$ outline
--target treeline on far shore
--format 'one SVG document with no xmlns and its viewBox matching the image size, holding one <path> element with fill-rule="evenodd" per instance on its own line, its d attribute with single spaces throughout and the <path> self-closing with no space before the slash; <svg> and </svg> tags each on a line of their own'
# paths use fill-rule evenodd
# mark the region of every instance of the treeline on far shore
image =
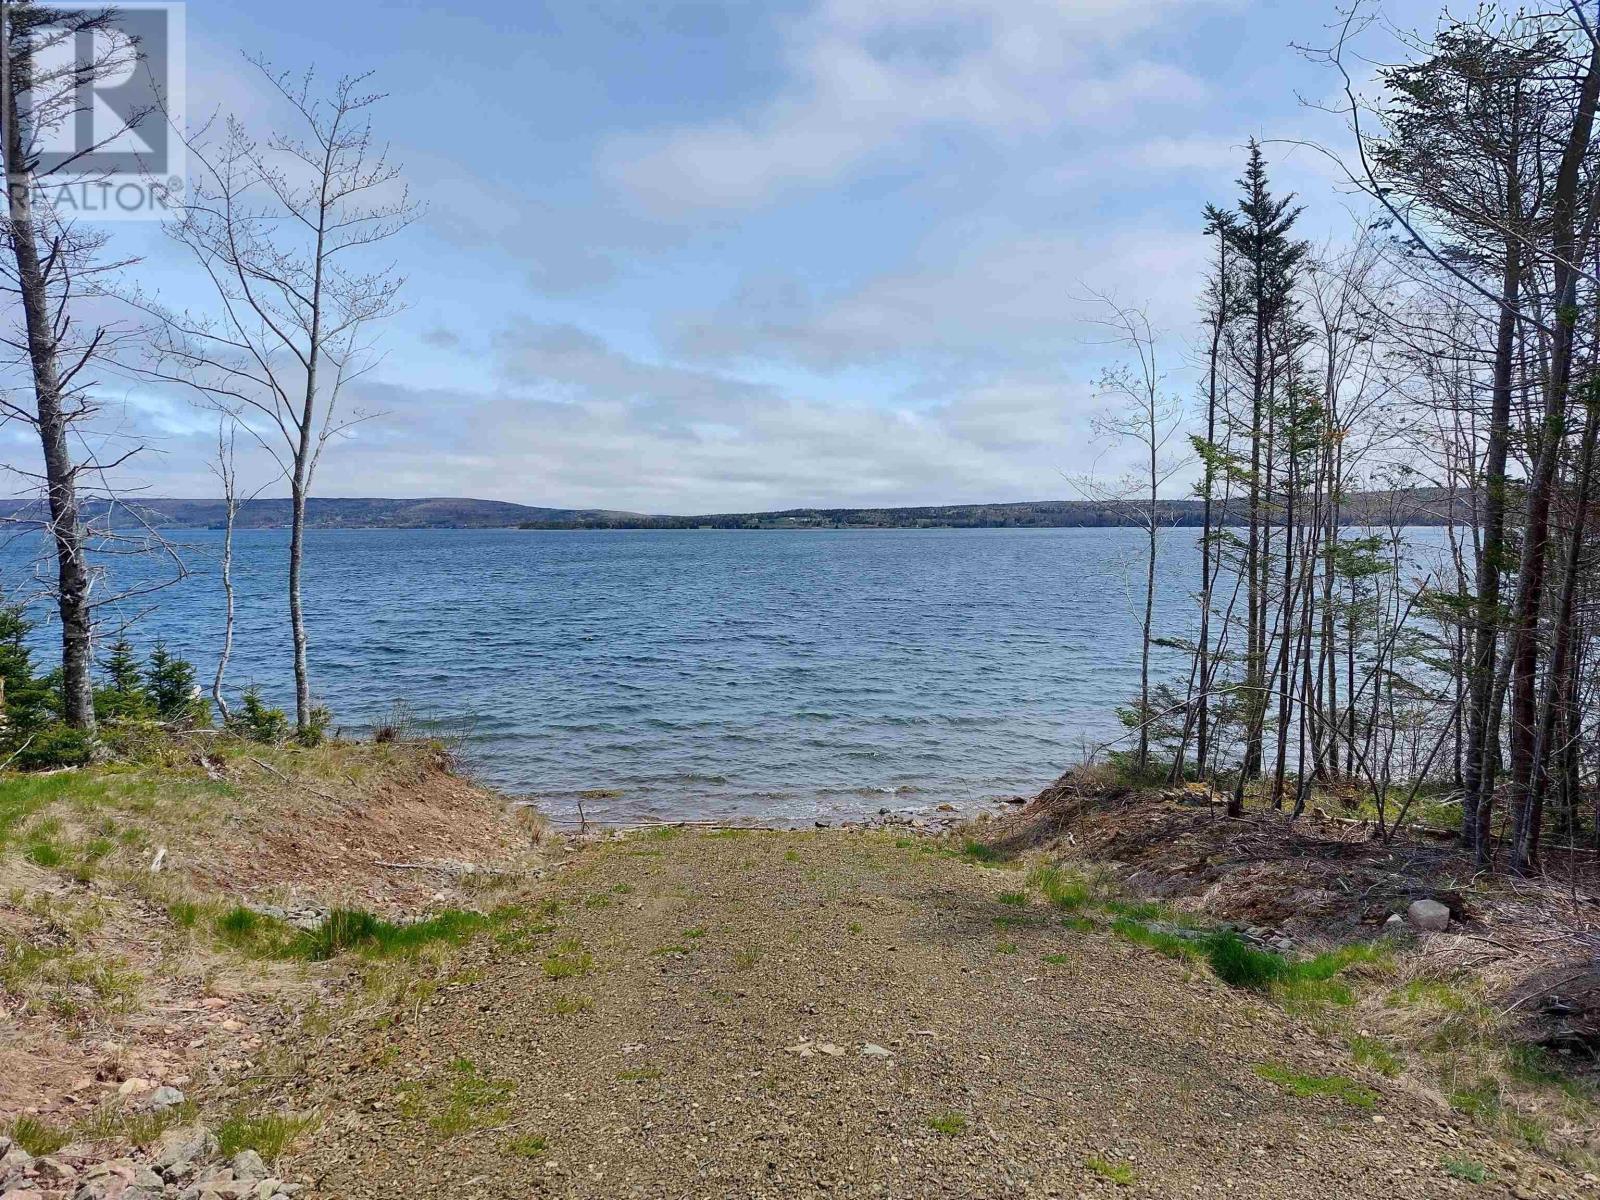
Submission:
<svg viewBox="0 0 1600 1200">
<path fill-rule="evenodd" d="M 597 513 L 519 522 L 519 528 L 532 530 L 629 529 L 938 528 L 1094 528 L 1144 525 L 1144 516 L 1121 501 L 1065 500 L 1011 503 L 885 508 L 805 508 L 766 512 L 677 516 L 618 513 Z M 1357 493 L 1347 497 L 1343 511 L 1350 525 L 1394 527 L 1463 524 L 1471 522 L 1471 497 L 1440 488 Z M 1201 527 L 1205 519 L 1203 502 L 1194 498 L 1158 502 L 1159 523 L 1171 527 Z M 1221 525 L 1246 525 L 1249 519 L 1249 505 L 1241 498 L 1219 508 Z M 1220 523 L 1216 510 L 1211 522 Z"/>
</svg>

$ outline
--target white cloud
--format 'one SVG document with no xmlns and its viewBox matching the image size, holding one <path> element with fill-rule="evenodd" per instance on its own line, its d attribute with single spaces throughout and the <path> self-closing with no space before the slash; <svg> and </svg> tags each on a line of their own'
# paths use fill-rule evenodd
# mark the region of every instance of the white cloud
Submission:
<svg viewBox="0 0 1600 1200">
<path fill-rule="evenodd" d="M 487 393 L 371 382 L 351 400 L 385 415 L 329 447 L 318 490 L 325 495 L 462 495 L 556 506 L 617 508 L 656 512 L 739 511 L 814 504 L 904 504 L 1037 498 L 1065 494 L 1062 472 L 1087 469 L 1095 451 L 1082 443 L 1083 415 L 1093 403 L 1085 383 L 1053 373 L 1004 372 L 914 408 L 857 403 L 845 394 L 801 396 L 730 374 L 634 358 L 577 327 L 521 321 L 493 338 L 504 386 Z M 206 495 L 215 491 L 203 468 L 214 435 L 206 430 L 170 431 L 157 443 L 165 458 L 138 467 L 163 476 L 157 495 Z M 252 454 L 241 473 L 251 487 L 266 477 L 267 467 Z"/>
<path fill-rule="evenodd" d="M 819 299 L 788 277 L 766 277 L 749 283 L 719 309 L 682 318 L 673 340 L 687 354 L 710 361 L 732 361 L 771 356 L 821 371 L 909 358 L 986 365 L 998 358 L 1025 365 L 1060 357 L 1082 339 L 1086 288 L 1116 294 L 1124 301 L 1150 305 L 1153 322 L 1173 333 L 1185 333 L 1194 319 L 1192 282 L 1199 278 L 1206 247 L 1193 230 L 1156 227 L 1021 236 L 980 245 L 930 248 L 926 256 L 933 264 L 882 275 L 835 296 Z"/>
<path fill-rule="evenodd" d="M 1005 139 L 1049 132 L 1065 122 L 1104 127 L 1123 125 L 1148 104 L 1193 103 L 1205 93 L 1202 83 L 1174 65 L 1105 51 L 1121 47 L 1130 35 L 1172 18 L 1174 9 L 1190 0 L 825 0 L 814 13 L 790 25 L 786 45 L 787 85 L 773 101 L 744 116 L 612 144 L 603 166 L 615 181 L 658 213 L 669 215 L 705 208 L 739 208 L 760 205 L 791 187 L 825 185 L 868 162 L 900 156 L 925 130 L 950 125 Z"/>
</svg>

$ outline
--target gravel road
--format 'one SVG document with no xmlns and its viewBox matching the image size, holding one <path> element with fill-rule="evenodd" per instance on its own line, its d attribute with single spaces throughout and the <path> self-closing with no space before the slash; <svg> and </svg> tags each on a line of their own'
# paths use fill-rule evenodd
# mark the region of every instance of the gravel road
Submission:
<svg viewBox="0 0 1600 1200">
<path fill-rule="evenodd" d="M 893 1197 L 1218 1196 L 1308 1198 L 1590 1195 L 1592 1186 L 1529 1154 L 1457 1123 L 1446 1108 L 1357 1068 L 1336 1044 L 1205 972 L 1116 939 L 1104 928 L 1070 927 L 1035 897 L 1021 905 L 1022 872 L 977 864 L 887 832 L 675 832 L 586 848 L 516 923 L 470 947 L 455 981 L 390 1027 L 334 1039 L 318 1057 L 312 1099 L 329 1114 L 316 1143 L 293 1167 L 319 1179 L 316 1194 L 331 1198 Z M 1370 1108 L 1330 1095 L 1299 1096 L 1257 1073 L 1259 1067 L 1307 1076 L 1345 1075 L 1377 1094 Z"/>
</svg>

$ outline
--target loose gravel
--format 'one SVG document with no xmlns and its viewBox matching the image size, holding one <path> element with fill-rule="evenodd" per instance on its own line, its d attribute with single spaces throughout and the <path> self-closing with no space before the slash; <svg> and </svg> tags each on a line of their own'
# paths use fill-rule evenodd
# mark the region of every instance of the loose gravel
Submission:
<svg viewBox="0 0 1600 1200">
<path fill-rule="evenodd" d="M 317 1054 L 305 1102 L 328 1114 L 316 1141 L 291 1167 L 327 1199 L 572 1197 L 1305 1197 L 1587 1196 L 1593 1185 L 1457 1122 L 1446 1108 L 1356 1067 L 1336 1044 L 1206 972 L 1116 939 L 1105 929 L 1070 928 L 1037 899 L 1019 905 L 1020 871 L 970 862 L 927 841 L 883 832 L 826 830 L 813 833 L 675 831 L 588 847 L 514 923 L 468 948 L 454 982 L 386 1027 L 338 1034 Z M 1377 1096 L 1369 1108 L 1331 1092 L 1300 1097 L 1257 1071 L 1348 1077 Z"/>
</svg>

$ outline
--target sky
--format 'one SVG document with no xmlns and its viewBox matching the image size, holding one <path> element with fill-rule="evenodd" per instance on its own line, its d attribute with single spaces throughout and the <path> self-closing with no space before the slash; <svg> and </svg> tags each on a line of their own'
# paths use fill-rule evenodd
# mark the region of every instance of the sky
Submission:
<svg viewBox="0 0 1600 1200">
<path fill-rule="evenodd" d="M 1333 3 L 1218 0 L 490 0 L 461 4 L 206 0 L 186 7 L 188 118 L 223 112 L 266 134 L 285 114 L 244 52 L 326 77 L 371 70 L 375 123 L 422 208 L 414 224 L 373 255 L 405 274 L 404 308 L 381 329 L 381 358 L 344 401 L 370 417 L 328 448 L 315 489 L 327 496 L 472 496 L 549 506 L 685 513 L 794 507 L 957 503 L 1071 497 L 1080 475 L 1114 476 L 1124 453 L 1095 439 L 1096 377 L 1119 356 L 1096 321 L 1099 293 L 1145 309 L 1159 332 L 1166 389 L 1191 400 L 1204 203 L 1232 201 L 1247 138 L 1264 139 L 1277 185 L 1301 193 L 1308 237 L 1347 237 L 1360 213 L 1328 162 L 1296 141 L 1348 147 L 1342 123 L 1314 103 L 1331 97 L 1335 78 L 1292 47 L 1328 43 Z M 207 466 L 216 420 L 181 391 L 113 373 L 99 383 L 103 427 L 141 450 L 118 480 L 149 495 L 216 495 Z M 117 226 L 113 244 L 140 257 L 139 282 L 169 305 L 203 311 L 211 301 L 192 263 L 156 226 Z M 262 454 L 243 459 L 246 486 L 286 493 Z M 23 464 L 37 448 L 17 425 L 0 427 L 0 452 Z M 1403 0 L 1383 10 L 1401 28 L 1424 24 L 1437 7 Z"/>
</svg>

